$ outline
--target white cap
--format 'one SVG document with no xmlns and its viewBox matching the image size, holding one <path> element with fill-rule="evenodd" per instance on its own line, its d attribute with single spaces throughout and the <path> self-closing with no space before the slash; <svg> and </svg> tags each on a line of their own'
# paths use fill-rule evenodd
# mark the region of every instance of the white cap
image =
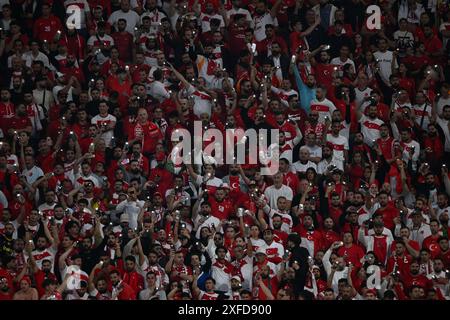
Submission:
<svg viewBox="0 0 450 320">
<path fill-rule="evenodd" d="M 264 245 L 262 246 L 257 249 L 255 254 L 262 254 L 267 255 L 266 250 L 266 246 Z"/>
</svg>

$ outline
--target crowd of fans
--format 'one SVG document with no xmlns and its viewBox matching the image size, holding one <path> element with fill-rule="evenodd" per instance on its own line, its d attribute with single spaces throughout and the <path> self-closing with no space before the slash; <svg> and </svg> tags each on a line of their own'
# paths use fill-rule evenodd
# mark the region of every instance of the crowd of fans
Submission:
<svg viewBox="0 0 450 320">
<path fill-rule="evenodd" d="M 227 0 L 223 1 L 149 0 L 1 0 L 0 39 L 0 300 L 275 300 L 450 299 L 449 198 L 450 132 L 449 63 L 450 11 L 446 0 Z M 279 171 L 272 175 L 261 175 L 262 162 L 251 163 L 250 144 L 244 140 L 247 162 L 222 165 L 205 157 L 202 164 L 176 163 L 170 152 L 179 141 L 172 136 L 176 130 L 186 129 L 192 133 L 196 120 L 206 129 L 230 130 L 243 129 L 278 129 L 277 143 L 280 149 Z M 377 14 L 365 10 L 374 3 L 381 9 L 380 29 L 370 27 Z"/>
</svg>

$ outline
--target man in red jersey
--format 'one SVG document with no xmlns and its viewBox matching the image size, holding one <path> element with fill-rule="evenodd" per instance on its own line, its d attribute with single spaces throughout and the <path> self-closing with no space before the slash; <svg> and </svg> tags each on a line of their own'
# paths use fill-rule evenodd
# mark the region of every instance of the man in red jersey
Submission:
<svg viewBox="0 0 450 320">
<path fill-rule="evenodd" d="M 345 259 L 347 263 L 352 263 L 356 267 L 361 266 L 361 261 L 364 257 L 365 254 L 363 248 L 359 245 L 355 244 L 354 241 L 353 236 L 351 232 L 345 232 L 343 235 L 343 245 L 338 249 L 337 254 Z"/>
<path fill-rule="evenodd" d="M 438 242 L 438 241 L 442 235 L 442 233 L 440 230 L 440 225 L 438 220 L 432 219 L 429 224 L 430 226 L 431 235 L 425 238 L 422 244 L 422 247 L 430 251 L 431 256 L 432 260 L 440 255 L 440 248 Z"/>
<path fill-rule="evenodd" d="M 52 7 L 48 2 L 43 3 L 41 8 L 42 10 L 42 16 L 35 21 L 33 29 L 33 37 L 41 41 L 50 43 L 54 41 L 56 35 L 60 36 L 64 29 L 62 24 L 59 18 L 51 14 Z"/>
<path fill-rule="evenodd" d="M 137 116 L 137 121 L 135 125 L 131 130 L 129 137 L 129 142 L 131 143 L 134 141 L 140 141 L 142 145 L 142 153 L 148 157 L 152 158 L 155 152 L 156 146 L 158 143 L 162 143 L 163 136 L 159 127 L 154 123 L 148 119 L 148 111 L 144 108 L 139 108 Z"/>
<path fill-rule="evenodd" d="M 117 270 L 113 270 L 109 273 L 111 281 L 111 282 L 113 289 L 112 296 L 112 300 L 136 300 L 136 293 L 131 286 L 124 282 L 121 277 L 120 272 Z"/>
<path fill-rule="evenodd" d="M 126 31 L 127 21 L 124 19 L 119 19 L 117 25 L 118 31 L 112 34 L 112 37 L 114 41 L 115 46 L 119 49 L 119 55 L 122 61 L 126 62 L 130 62 L 134 56 L 135 52 L 135 47 L 133 44 L 133 35 Z"/>
<path fill-rule="evenodd" d="M 399 210 L 393 205 L 389 199 L 389 195 L 386 191 L 381 191 L 378 195 L 378 202 L 380 207 L 379 208 L 376 212 L 377 214 L 381 214 L 382 215 L 382 219 L 385 227 L 391 230 L 395 227 L 394 220 L 397 217 L 399 217 Z"/>
<path fill-rule="evenodd" d="M 414 260 L 410 263 L 408 272 L 401 277 L 402 280 L 405 288 L 405 293 L 410 290 L 413 286 L 418 286 L 422 288 L 423 290 L 427 291 L 431 289 L 433 285 L 431 280 L 429 279 L 424 275 L 420 273 L 420 265 L 418 261 Z"/>
<path fill-rule="evenodd" d="M 129 285 L 133 290 L 133 291 L 137 293 L 144 289 L 144 277 L 136 271 L 136 261 L 134 256 L 127 256 L 125 259 L 125 271 L 123 277 L 123 282 Z M 140 239 L 137 240 L 140 241 Z"/>
</svg>

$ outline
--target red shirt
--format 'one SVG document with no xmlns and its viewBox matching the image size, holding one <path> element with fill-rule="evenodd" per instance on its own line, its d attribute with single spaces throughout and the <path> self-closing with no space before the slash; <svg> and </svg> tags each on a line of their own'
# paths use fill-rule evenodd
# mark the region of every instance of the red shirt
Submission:
<svg viewBox="0 0 450 320">
<path fill-rule="evenodd" d="M 11 128 L 18 130 L 22 130 L 32 126 L 31 122 L 28 116 L 29 115 L 26 115 L 22 117 L 20 117 L 16 115 L 10 120 L 8 127 Z"/>
<path fill-rule="evenodd" d="M 112 34 L 112 37 L 114 41 L 115 46 L 118 48 L 120 59 L 124 61 L 131 61 L 132 59 L 132 54 L 131 49 L 134 45 L 133 41 L 133 37 L 129 32 L 125 32 L 121 33 L 117 32 Z"/>
<path fill-rule="evenodd" d="M 345 261 L 350 262 L 355 266 L 361 266 L 361 259 L 364 257 L 365 253 L 363 249 L 358 245 L 354 244 L 350 245 L 352 246 L 348 247 L 343 246 L 339 248 L 337 252 L 339 256 L 344 257 L 346 257 Z"/>
<path fill-rule="evenodd" d="M 424 239 L 424 240 L 422 244 L 422 247 L 429 250 L 431 255 L 431 258 L 434 259 L 440 255 L 441 253 L 441 251 L 438 243 L 439 235 L 431 235 Z"/>
<path fill-rule="evenodd" d="M 46 155 L 38 155 L 36 159 L 39 166 L 43 171 L 45 173 L 52 172 L 53 170 L 54 162 L 55 160 L 52 152 L 50 152 Z"/>
<path fill-rule="evenodd" d="M 297 175 L 290 171 L 288 173 L 284 173 L 283 176 L 283 184 L 284 184 L 291 188 L 293 192 L 293 194 L 296 194 L 299 187 L 300 182 Z"/>
<path fill-rule="evenodd" d="M 2 292 L 0 292 L 0 301 L 13 300 L 13 294 L 11 292 L 7 292 L 6 294 Z"/>
<path fill-rule="evenodd" d="M 56 276 L 52 273 L 47 274 L 41 270 L 38 270 L 34 275 L 36 283 L 36 288 L 38 292 L 39 298 L 40 298 L 45 294 L 45 290 L 42 286 L 44 280 L 48 279 L 57 280 Z"/>
<path fill-rule="evenodd" d="M 63 27 L 59 18 L 51 15 L 47 18 L 42 17 L 42 18 L 37 19 L 34 25 L 33 31 L 33 37 L 38 39 L 42 41 L 47 40 L 48 42 L 52 42 L 58 30 L 63 31 Z"/>
<path fill-rule="evenodd" d="M 423 65 L 427 65 L 431 63 L 431 61 L 428 57 L 424 55 L 425 56 L 410 56 L 403 59 L 403 61 L 407 66 L 410 71 L 416 71 L 420 69 Z"/>
<path fill-rule="evenodd" d="M 154 123 L 150 121 L 146 121 L 148 122 L 144 124 L 136 123 L 129 134 L 129 141 L 136 139 L 136 138 L 141 139 L 143 145 L 143 149 L 142 153 L 154 153 L 158 141 L 163 139 L 163 136 L 159 127 Z"/>
<path fill-rule="evenodd" d="M 142 275 L 135 271 L 131 271 L 133 272 L 125 272 L 123 276 L 123 283 L 127 284 L 132 288 L 134 292 L 140 292 L 144 287 L 144 279 Z"/>
<path fill-rule="evenodd" d="M 376 143 L 380 148 L 383 155 L 386 160 L 389 160 L 393 158 L 393 144 L 395 139 L 391 137 L 389 137 L 386 139 L 379 138 L 376 142 Z"/>
<path fill-rule="evenodd" d="M 165 169 L 159 168 L 156 168 L 152 169 L 149 176 L 148 181 L 152 181 L 156 183 L 157 185 L 156 191 L 161 193 L 164 196 L 166 192 L 172 185 L 173 178 L 171 173 Z"/>
<path fill-rule="evenodd" d="M 413 259 L 410 255 L 406 254 L 405 253 L 402 257 L 398 257 L 394 255 L 389 258 L 387 264 L 387 272 L 390 273 L 392 272 L 396 264 L 398 270 L 402 275 L 406 275 L 408 274 L 410 269 L 410 265 Z"/>
<path fill-rule="evenodd" d="M 246 47 L 245 40 L 245 28 L 241 27 L 238 27 L 234 25 L 230 25 L 229 30 L 229 39 L 228 41 L 230 49 L 230 53 L 237 56 L 242 48 Z"/>
<path fill-rule="evenodd" d="M 274 277 L 270 279 L 264 279 L 262 280 L 271 292 L 274 297 L 276 297 L 278 290 L 278 281 L 277 277 Z M 257 289 L 257 296 L 259 300 L 267 300 L 267 297 L 262 289 L 256 286 L 255 287 L 256 291 Z"/>
<path fill-rule="evenodd" d="M 430 148 L 432 152 L 429 152 L 425 151 L 426 158 L 429 162 L 433 161 L 437 161 L 441 159 L 442 159 L 444 152 L 444 145 L 439 135 L 432 137 L 428 135 L 428 136 L 424 138 L 423 147 L 425 149 Z"/>
<path fill-rule="evenodd" d="M 123 281 L 122 280 L 121 285 L 123 288 L 119 295 L 118 296 L 118 300 L 136 300 L 136 293 L 131 286 L 126 283 Z"/>
<path fill-rule="evenodd" d="M 121 111 L 123 112 L 126 108 L 128 104 L 128 100 L 131 95 L 131 81 L 127 80 L 126 80 L 122 83 L 119 82 L 118 78 L 114 76 L 110 76 L 107 80 L 107 87 L 110 92 L 115 91 L 119 93 L 119 97 L 118 100 Z M 109 62 L 105 62 L 105 63 L 102 67 L 106 65 Z"/>
<path fill-rule="evenodd" d="M 326 230 L 328 231 L 322 231 L 323 237 L 324 250 L 327 250 L 331 245 L 333 243 L 341 240 L 341 236 L 336 232 L 331 230 Z"/>
<path fill-rule="evenodd" d="M 382 214 L 382 218 L 385 226 L 387 229 L 393 230 L 395 226 L 393 219 L 398 216 L 399 216 L 399 210 L 392 205 L 393 204 L 389 204 L 384 208 L 379 208 L 376 212 Z"/>
<path fill-rule="evenodd" d="M 432 288 L 433 285 L 431 280 L 426 277 L 426 276 L 422 274 L 412 276 L 409 272 L 405 275 L 403 282 L 405 286 L 405 292 L 408 292 L 411 287 L 414 286 L 418 286 L 422 287 L 426 291 Z"/>
<path fill-rule="evenodd" d="M 302 33 L 295 31 L 293 31 L 289 36 L 289 38 L 291 46 L 291 54 L 295 54 L 297 50 L 300 46 L 304 48 L 305 47 L 305 43 L 303 39 L 300 35 Z"/>
<path fill-rule="evenodd" d="M 324 85 L 328 88 L 332 87 L 332 83 L 333 77 L 332 76 L 334 72 L 334 69 L 335 65 L 318 63 L 315 67 L 314 70 L 317 83 L 319 83 Z"/>
<path fill-rule="evenodd" d="M 425 48 L 425 49 L 429 54 L 437 52 L 442 49 L 442 43 L 440 39 L 435 35 L 430 36 L 432 37 L 426 38 L 424 37 L 422 41 L 423 44 L 424 42 Z"/>
<path fill-rule="evenodd" d="M 211 205 L 211 214 L 216 217 L 220 220 L 224 219 L 228 219 L 234 212 L 233 203 L 225 198 L 222 202 L 215 201 L 217 200 L 213 197 L 212 197 L 208 200 Z"/>
</svg>

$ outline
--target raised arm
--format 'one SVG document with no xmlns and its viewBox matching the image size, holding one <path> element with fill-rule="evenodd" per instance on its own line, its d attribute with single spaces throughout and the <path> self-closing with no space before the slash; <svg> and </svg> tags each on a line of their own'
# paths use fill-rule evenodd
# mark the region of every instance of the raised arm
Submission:
<svg viewBox="0 0 450 320">
<path fill-rule="evenodd" d="M 272 7 L 270 11 L 270 14 L 273 19 L 275 19 L 278 13 L 280 7 L 282 3 L 282 0 L 277 0 L 277 1 Z"/>
</svg>

